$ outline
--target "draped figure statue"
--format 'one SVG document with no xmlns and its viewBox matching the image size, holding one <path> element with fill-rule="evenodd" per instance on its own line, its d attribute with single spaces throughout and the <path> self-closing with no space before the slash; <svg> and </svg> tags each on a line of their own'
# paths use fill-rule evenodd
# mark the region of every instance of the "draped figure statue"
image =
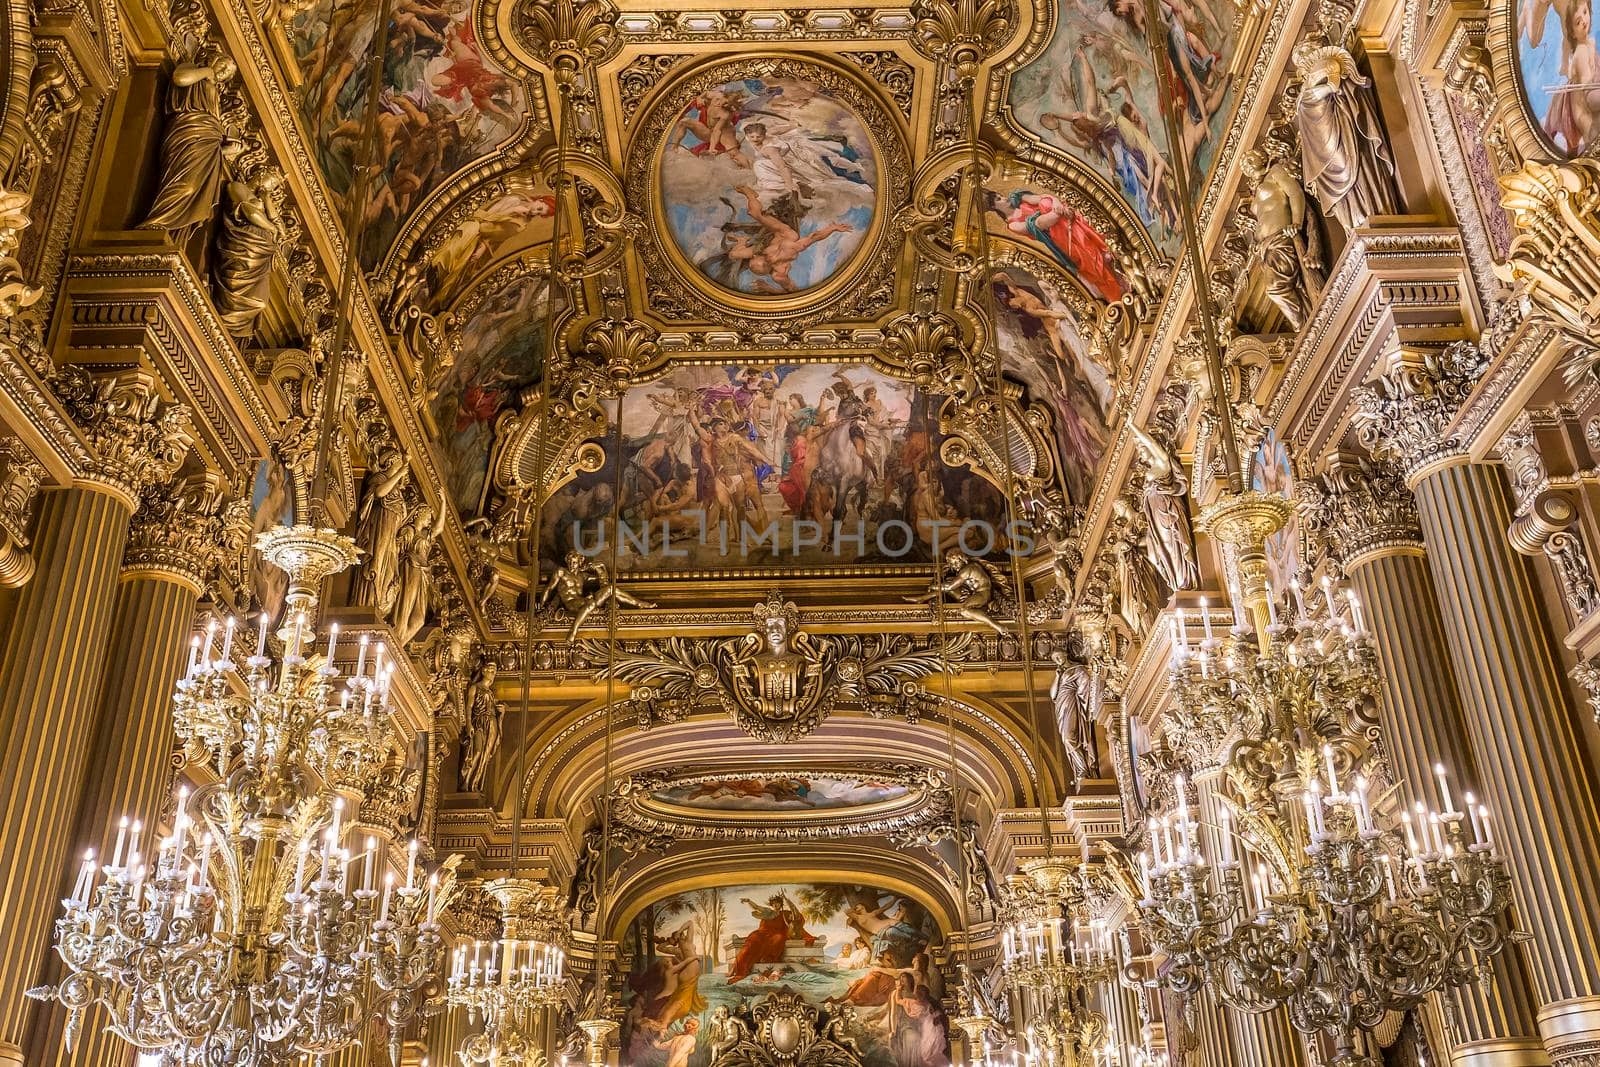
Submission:
<svg viewBox="0 0 1600 1067">
<path fill-rule="evenodd" d="M 282 183 L 282 176 L 268 168 L 254 182 L 232 181 L 226 185 L 227 204 L 217 241 L 217 260 L 213 270 L 214 294 L 219 315 L 226 329 L 235 337 L 248 337 L 253 333 L 255 322 L 267 304 L 272 265 L 282 234 L 273 196 Z"/>
<path fill-rule="evenodd" d="M 363 554 L 352 588 L 352 602 L 370 606 L 380 618 L 387 619 L 399 596 L 401 583 L 400 568 L 399 534 L 407 516 L 403 495 L 408 472 L 405 457 L 399 449 L 390 447 L 379 453 L 363 481 L 355 539 Z"/>
<path fill-rule="evenodd" d="M 173 71 L 167 97 L 168 118 L 163 134 L 161 177 L 157 197 L 141 228 L 162 229 L 174 232 L 181 239 L 213 217 L 219 200 L 227 159 L 243 147 L 231 137 L 222 115 L 220 85 L 233 77 L 237 69 L 230 58 L 218 54 L 205 63 L 195 58 L 178 64 Z"/>
<path fill-rule="evenodd" d="M 1302 84 L 1294 108 L 1300 142 L 1305 186 L 1316 196 L 1326 214 L 1335 217 L 1347 228 L 1361 226 L 1372 215 L 1397 214 L 1400 210 L 1395 182 L 1395 167 L 1383 130 L 1376 117 L 1369 91 L 1372 82 L 1361 75 L 1350 52 L 1340 46 L 1310 40 L 1295 48 L 1293 59 Z"/>
<path fill-rule="evenodd" d="M 1130 428 L 1146 461 L 1143 495 L 1144 510 L 1149 530 L 1148 544 L 1153 564 L 1171 590 L 1197 589 L 1199 576 L 1194 546 L 1194 534 L 1187 501 L 1188 481 L 1181 464 L 1166 445 L 1130 422 Z"/>
</svg>

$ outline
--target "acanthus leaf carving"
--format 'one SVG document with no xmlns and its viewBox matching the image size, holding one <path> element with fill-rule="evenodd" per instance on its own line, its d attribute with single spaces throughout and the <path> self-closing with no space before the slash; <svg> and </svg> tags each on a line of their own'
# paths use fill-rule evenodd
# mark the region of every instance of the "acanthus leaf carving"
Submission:
<svg viewBox="0 0 1600 1067">
<path fill-rule="evenodd" d="M 140 496 L 140 504 L 132 520 L 124 561 L 126 567 L 174 572 L 202 587 L 243 552 L 250 532 L 252 519 L 248 501 L 240 494 L 230 492 L 215 475 L 209 472 L 163 484 L 147 486 Z"/>
<path fill-rule="evenodd" d="M 0 588 L 13 588 L 25 584 L 35 572 L 35 562 L 28 550 L 30 540 L 28 532 L 38 491 L 45 473 L 43 468 L 15 437 L 0 437 Z"/>
<path fill-rule="evenodd" d="M 184 405 L 163 401 L 153 376 L 139 370 L 95 379 L 79 366 L 61 367 L 53 384 L 74 419 L 79 423 L 97 459 L 90 473 L 136 500 L 145 487 L 169 480 L 179 469 L 193 442 L 191 414 Z"/>
<path fill-rule="evenodd" d="M 1477 344 L 1457 341 L 1439 352 L 1401 347 L 1388 355 L 1378 376 L 1356 390 L 1356 427 L 1360 442 L 1376 457 L 1400 462 L 1408 482 L 1432 465 L 1461 453 L 1463 443 L 1451 430 L 1453 422 L 1486 369 L 1489 361 Z"/>
<path fill-rule="evenodd" d="M 1367 552 L 1395 546 L 1420 546 L 1422 536 L 1415 501 L 1397 465 L 1347 453 L 1337 453 L 1330 458 L 1323 474 L 1305 481 L 1299 488 L 1301 516 L 1310 532 L 1323 538 L 1344 567 Z"/>
</svg>

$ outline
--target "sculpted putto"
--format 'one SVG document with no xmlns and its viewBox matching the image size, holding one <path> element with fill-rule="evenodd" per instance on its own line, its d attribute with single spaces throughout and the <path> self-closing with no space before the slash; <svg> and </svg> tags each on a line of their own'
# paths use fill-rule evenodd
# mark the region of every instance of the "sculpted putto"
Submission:
<svg viewBox="0 0 1600 1067">
<path fill-rule="evenodd" d="M 555 598 L 574 617 L 567 638 L 575 641 L 578 632 L 596 610 L 614 601 L 621 606 L 648 609 L 656 605 L 635 597 L 617 586 L 605 565 L 597 560 L 588 560 L 580 552 L 572 551 L 565 558 L 564 565 L 556 568 L 539 599 L 538 605 L 542 610 Z"/>
<path fill-rule="evenodd" d="M 981 560 L 968 557 L 957 548 L 946 552 L 944 559 L 944 580 L 936 580 L 927 593 L 905 598 L 911 603 L 937 603 L 942 595 L 946 607 L 951 609 L 960 617 L 987 627 L 1002 637 L 1008 633 L 989 613 L 992 603 L 996 600 L 995 577 L 989 565 Z"/>
</svg>

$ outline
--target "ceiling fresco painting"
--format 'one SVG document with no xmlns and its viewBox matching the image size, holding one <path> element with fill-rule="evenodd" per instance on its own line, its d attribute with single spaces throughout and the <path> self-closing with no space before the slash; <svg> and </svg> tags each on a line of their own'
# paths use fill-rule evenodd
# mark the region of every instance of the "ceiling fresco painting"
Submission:
<svg viewBox="0 0 1600 1067">
<path fill-rule="evenodd" d="M 1573 156 L 1590 149 L 1600 137 L 1600 33 L 1596 33 L 1594 0 L 1518 0 L 1516 7 L 1516 41 L 1517 73 L 1527 105 L 1544 136 L 1562 155 Z"/>
<path fill-rule="evenodd" d="M 768 295 L 802 292 L 826 281 L 848 264 L 865 239 L 877 211 L 878 161 L 867 128 L 850 106 L 814 80 L 801 77 L 753 77 L 726 82 L 697 94 L 671 127 L 659 164 L 661 203 L 674 243 L 702 274 L 717 285 L 739 294 Z"/>
<path fill-rule="evenodd" d="M 538 382 L 544 362 L 549 286 L 543 277 L 511 269 L 504 281 L 475 290 L 471 301 L 462 307 L 454 345 L 457 352 L 453 362 L 440 368 L 428 386 L 429 410 L 446 473 L 448 493 L 463 518 L 475 515 L 481 511 L 496 421 L 501 413 L 515 406 L 521 391 Z"/>
<path fill-rule="evenodd" d="M 504 179 L 486 196 L 474 196 L 462 212 L 453 212 L 442 225 L 435 226 L 426 243 L 426 251 L 419 256 L 426 264 L 412 298 L 424 306 L 444 309 L 463 298 L 470 286 L 495 266 L 549 239 L 555 198 L 524 171 Z"/>
<path fill-rule="evenodd" d="M 926 908 L 896 892 L 868 885 L 783 883 L 729 886 L 683 892 L 660 899 L 639 912 L 625 934 L 623 950 L 633 956 L 624 994 L 620 1058 L 628 1067 L 708 1066 L 719 1013 L 736 1013 L 742 1005 L 778 988 L 794 991 L 815 1007 L 840 1003 L 854 1009 L 846 1028 L 861 1050 L 864 1067 L 945 1067 L 949 1062 L 948 1023 L 940 1000 L 945 988 L 929 952 L 942 938 Z"/>
<path fill-rule="evenodd" d="M 401 0 L 395 6 L 377 120 L 379 157 L 384 161 L 364 208 L 360 254 L 368 266 L 379 260 L 411 213 L 451 174 L 506 142 L 528 120 L 526 95 L 519 83 L 489 65 L 474 35 L 470 0 Z M 314 142 L 317 159 L 334 194 L 343 197 L 351 186 L 367 94 L 366 83 L 359 73 L 370 48 L 377 9 L 351 0 L 319 0 L 292 23 L 291 43 L 300 67 L 302 114 Z"/>
<path fill-rule="evenodd" d="M 758 812 L 817 811 L 866 806 L 905 798 L 911 790 L 905 784 L 825 777 L 773 777 L 719 778 L 671 785 L 652 794 L 653 798 L 663 803 L 704 810 Z"/>
<path fill-rule="evenodd" d="M 1087 204 L 1070 197 L 1013 184 L 987 190 L 987 220 L 992 233 L 1019 240 L 1041 251 L 1102 301 L 1115 302 L 1121 298 L 1128 285 L 1106 229 L 1090 215 Z"/>
<path fill-rule="evenodd" d="M 1058 282 L 1019 266 L 1010 266 L 995 271 L 991 279 L 999 339 L 1006 355 L 1005 372 L 1026 386 L 1029 397 L 1049 409 L 1069 500 L 1085 501 L 1111 437 L 1108 421 L 1114 394 L 1113 370 L 1090 358 L 1082 317 L 1068 305 Z"/>
<path fill-rule="evenodd" d="M 685 366 L 626 394 L 622 407 L 624 536 L 619 548 L 618 569 L 665 571 L 714 567 L 831 565 L 864 562 L 898 563 L 928 560 L 935 537 L 971 519 L 997 537 L 971 535 L 974 546 L 996 552 L 1005 524 L 1003 500 L 991 484 L 968 469 L 951 469 L 937 458 L 944 438 L 937 423 L 941 400 L 867 365 L 835 363 Z M 610 514 L 616 474 L 609 458 L 604 467 L 555 493 L 543 527 L 543 553 L 552 558 L 568 550 L 599 551 L 597 520 Z"/>
<path fill-rule="evenodd" d="M 1180 226 L 1155 69 L 1146 41 L 1144 0 L 1094 0 L 1060 7 L 1054 32 L 1043 52 L 1012 76 L 1010 100 L 1015 118 L 1030 134 L 1085 161 L 1113 183 L 1160 247 L 1169 251 L 1177 246 Z M 1227 71 L 1236 45 L 1233 7 L 1222 0 L 1161 0 L 1164 27 L 1163 78 L 1178 87 L 1176 101 L 1185 153 L 1197 191 L 1211 166 L 1229 111 L 1231 77 Z"/>
</svg>

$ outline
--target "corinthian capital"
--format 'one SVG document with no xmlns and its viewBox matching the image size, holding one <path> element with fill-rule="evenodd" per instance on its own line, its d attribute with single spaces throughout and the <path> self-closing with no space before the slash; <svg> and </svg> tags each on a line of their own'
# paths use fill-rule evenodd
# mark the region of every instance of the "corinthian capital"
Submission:
<svg viewBox="0 0 1600 1067">
<path fill-rule="evenodd" d="M 246 500 L 229 496 L 218 478 L 209 473 L 145 488 L 132 521 L 123 565 L 130 569 L 165 571 L 203 588 L 223 566 L 243 552 L 252 521 Z"/>
<path fill-rule="evenodd" d="M 1397 461 L 1410 484 L 1431 467 L 1464 451 L 1459 437 L 1451 431 L 1452 423 L 1487 367 L 1487 359 L 1476 344 L 1458 341 L 1439 352 L 1401 348 L 1387 357 L 1378 376 L 1358 389 L 1356 425 L 1361 443 L 1377 458 Z"/>
<path fill-rule="evenodd" d="M 0 438 L 0 587 L 16 587 L 25 584 L 32 576 L 36 565 L 28 549 L 30 542 L 28 532 L 37 492 L 45 472 L 16 438 Z"/>
<path fill-rule="evenodd" d="M 1392 463 L 1370 461 L 1364 457 L 1339 452 L 1329 459 L 1325 472 L 1301 486 L 1301 512 L 1308 529 L 1325 538 L 1331 551 L 1345 567 L 1369 553 L 1389 548 L 1420 546 L 1422 541 L 1415 501 L 1398 468 Z"/>
<path fill-rule="evenodd" d="M 1517 230 L 1505 262 L 1495 268 L 1502 279 L 1525 291 L 1532 303 L 1592 348 L 1595 325 L 1600 318 L 1600 161 L 1584 158 L 1558 163 L 1531 162 L 1501 179 L 1502 201 Z"/>
<path fill-rule="evenodd" d="M 97 459 L 89 475 L 124 494 L 134 504 L 146 487 L 166 482 L 177 472 L 193 442 L 190 413 L 185 406 L 161 400 L 153 376 L 138 371 L 95 379 L 81 368 L 70 366 L 62 369 L 55 384 L 73 417 L 80 424 Z"/>
</svg>

